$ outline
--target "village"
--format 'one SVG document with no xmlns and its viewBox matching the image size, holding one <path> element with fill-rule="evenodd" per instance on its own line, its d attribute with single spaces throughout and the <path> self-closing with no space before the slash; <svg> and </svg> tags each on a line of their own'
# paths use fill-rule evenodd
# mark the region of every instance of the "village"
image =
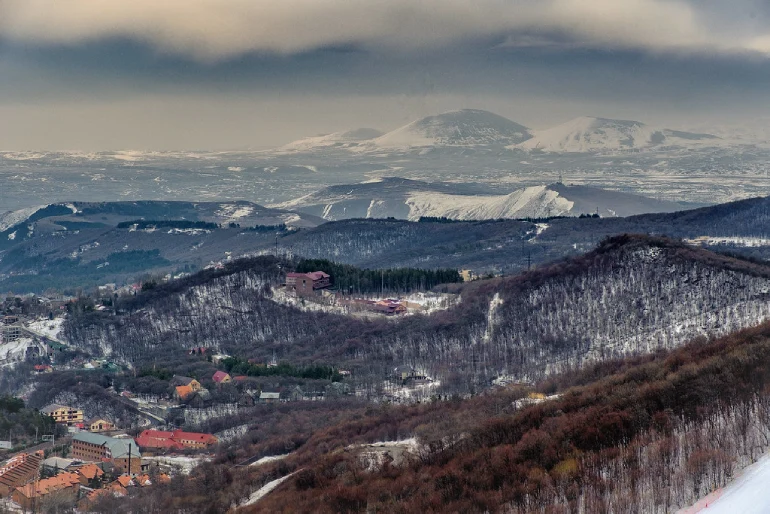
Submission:
<svg viewBox="0 0 770 514">
<path fill-rule="evenodd" d="M 184 478 L 194 464 L 212 459 L 219 445 L 243 433 L 247 426 L 217 434 L 182 430 L 181 426 L 200 420 L 230 415 L 252 408 L 301 401 L 328 401 L 336 398 L 367 396 L 366 390 L 354 386 L 352 371 L 331 367 L 302 368 L 274 359 L 260 361 L 228 355 L 216 348 L 194 347 L 185 350 L 186 358 L 210 370 L 206 375 L 187 376 L 144 370 L 139 375 L 166 385 L 160 390 L 134 390 L 126 385 L 104 389 L 114 407 L 101 410 L 83 399 L 47 404 L 39 409 L 40 415 L 50 417 L 58 428 L 33 439 L 0 441 L 0 499 L 9 509 L 35 513 L 53 505 L 75 505 L 78 511 L 87 512 L 90 506 L 104 497 L 125 498 L 132 488 L 142 488 Z M 61 373 L 92 372 L 93 376 L 136 377 L 138 371 L 123 363 L 77 351 L 62 340 L 61 331 L 68 312 L 77 306 L 78 297 L 52 296 L 7 297 L 0 305 L 0 366 L 10 367 L 27 366 L 33 382 Z M 398 298 L 345 294 L 333 288 L 333 278 L 322 270 L 304 273 L 290 272 L 273 292 L 273 300 L 302 309 L 325 309 L 350 315 L 396 317 L 443 308 L 455 301 L 451 296 L 424 293 Z M 377 401 L 412 402 L 427 398 L 438 384 L 423 372 L 402 364 L 383 380 Z M 89 301 L 94 310 L 110 310 L 117 291 L 112 285 L 96 289 Z M 134 296 L 143 286 L 137 285 L 120 291 Z"/>
</svg>

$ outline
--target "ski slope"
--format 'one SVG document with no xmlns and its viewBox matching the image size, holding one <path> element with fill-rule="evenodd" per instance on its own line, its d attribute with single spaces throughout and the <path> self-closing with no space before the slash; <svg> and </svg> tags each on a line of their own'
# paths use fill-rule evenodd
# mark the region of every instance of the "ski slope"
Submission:
<svg viewBox="0 0 770 514">
<path fill-rule="evenodd" d="M 736 479 L 725 487 L 717 490 L 705 497 L 689 508 L 680 510 L 677 514 L 765 514 L 770 512 L 770 454 L 766 454 L 763 458 L 745 469 Z"/>
</svg>

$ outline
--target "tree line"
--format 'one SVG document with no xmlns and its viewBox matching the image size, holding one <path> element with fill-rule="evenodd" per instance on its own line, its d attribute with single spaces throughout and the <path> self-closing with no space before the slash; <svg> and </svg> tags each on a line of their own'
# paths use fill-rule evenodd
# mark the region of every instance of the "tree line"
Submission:
<svg viewBox="0 0 770 514">
<path fill-rule="evenodd" d="M 407 293 L 413 291 L 420 291 L 429 290 L 438 285 L 442 284 L 462 282 L 462 278 L 456 269 L 437 269 L 433 270 L 412 268 L 376 269 L 364 269 L 349 265 L 336 263 L 325 259 L 304 259 L 299 261 L 296 267 L 296 272 L 305 273 L 315 271 L 322 271 L 332 276 L 334 287 L 344 292 L 367 293 Z"/>
</svg>

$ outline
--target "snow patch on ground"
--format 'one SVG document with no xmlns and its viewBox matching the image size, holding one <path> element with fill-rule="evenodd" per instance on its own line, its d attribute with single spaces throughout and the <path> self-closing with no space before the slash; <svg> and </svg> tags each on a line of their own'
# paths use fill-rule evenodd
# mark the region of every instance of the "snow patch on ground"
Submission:
<svg viewBox="0 0 770 514">
<path fill-rule="evenodd" d="M 50 320 L 47 319 L 30 322 L 27 326 L 33 331 L 41 335 L 55 340 L 59 338 L 64 321 L 65 321 L 65 317 L 61 316 Z"/>
<path fill-rule="evenodd" d="M 37 211 L 46 207 L 46 205 L 41 205 L 39 206 L 31 207 L 14 211 L 10 211 L 2 214 L 0 214 L 0 232 L 4 231 L 26 220 Z"/>
<path fill-rule="evenodd" d="M 273 462 L 284 459 L 291 454 L 282 454 L 284 455 L 265 456 L 250 464 L 250 466 L 259 466 L 268 463 Z"/>
<path fill-rule="evenodd" d="M 253 505 L 272 491 L 280 485 L 289 478 L 298 472 L 299 470 L 282 477 L 274 480 L 267 483 L 259 489 L 250 495 L 248 499 L 241 505 L 244 506 Z"/>
<path fill-rule="evenodd" d="M 701 245 L 727 245 L 745 247 L 763 247 L 770 246 L 770 239 L 754 237 L 722 237 L 702 236 L 692 239 L 683 240 L 688 244 Z"/>
<path fill-rule="evenodd" d="M 251 215 L 255 211 L 253 207 L 248 205 L 226 204 L 221 204 L 219 210 L 215 212 L 216 215 L 232 220 L 236 220 Z"/>
<path fill-rule="evenodd" d="M 159 463 L 178 468 L 181 473 L 187 475 L 198 465 L 204 462 L 210 461 L 210 458 L 205 456 L 199 457 L 177 456 L 156 456 L 152 457 L 143 457 L 143 460 Z"/>
<path fill-rule="evenodd" d="M 681 510 L 676 514 L 694 514 L 698 513 L 709 514 L 765 514 L 770 512 L 770 467 L 770 454 L 767 454 L 755 463 L 744 469 L 739 476 L 724 488 L 718 489 L 700 500 L 692 506 Z"/>
</svg>

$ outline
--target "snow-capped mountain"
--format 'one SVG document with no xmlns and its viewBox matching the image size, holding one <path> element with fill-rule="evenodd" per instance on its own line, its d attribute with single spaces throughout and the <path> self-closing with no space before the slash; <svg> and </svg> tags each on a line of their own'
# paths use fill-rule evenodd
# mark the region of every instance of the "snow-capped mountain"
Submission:
<svg viewBox="0 0 770 514">
<path fill-rule="evenodd" d="M 372 146 L 383 148 L 398 148 L 444 146 L 506 146 L 520 143 L 532 137 L 528 128 L 496 114 L 484 110 L 462 109 L 420 119 L 385 134 L 371 141 Z"/>
<path fill-rule="evenodd" d="M 650 126 L 637 121 L 611 119 L 591 117 L 580 117 L 554 127 L 535 132 L 533 137 L 514 147 L 523 149 L 559 153 L 575 152 L 580 153 L 641 149 L 653 147 L 684 146 L 716 144 L 721 140 L 714 135 L 684 132 Z"/>
<path fill-rule="evenodd" d="M 397 178 L 385 178 L 378 182 L 332 186 L 279 205 L 277 207 L 305 212 L 331 220 L 358 218 L 380 218 L 393 217 L 401 219 L 417 220 L 421 217 L 442 217 L 461 220 L 474 220 L 508 218 L 542 217 L 562 215 L 573 216 L 598 212 L 603 216 L 624 216 L 653 212 L 671 212 L 682 209 L 682 205 L 672 202 L 661 201 L 636 195 L 584 186 L 558 184 L 530 186 L 518 189 L 507 194 L 494 194 L 460 184 L 431 183 Z"/>
<path fill-rule="evenodd" d="M 352 130 L 305 138 L 290 143 L 279 148 L 278 151 L 287 152 L 302 152 L 338 148 L 348 148 L 360 145 L 363 142 L 374 139 L 383 135 L 381 131 L 370 128 L 359 128 Z"/>
</svg>

